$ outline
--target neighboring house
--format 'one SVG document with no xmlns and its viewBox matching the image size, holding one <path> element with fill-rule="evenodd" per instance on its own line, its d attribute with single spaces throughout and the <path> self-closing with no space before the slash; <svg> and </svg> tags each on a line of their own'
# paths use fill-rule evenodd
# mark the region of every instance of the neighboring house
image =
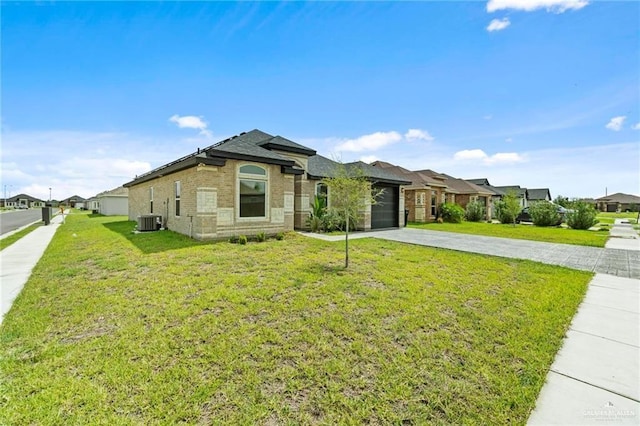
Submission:
<svg viewBox="0 0 640 426">
<path fill-rule="evenodd" d="M 520 202 L 521 208 L 524 208 L 528 206 L 528 201 L 529 197 L 527 188 L 522 188 L 518 185 L 511 186 L 499 186 L 493 187 L 504 194 L 503 196 L 510 192 L 515 192 Z"/>
<path fill-rule="evenodd" d="M 60 201 L 59 204 L 71 207 L 71 208 L 75 208 L 82 209 L 85 207 L 84 204 L 86 200 L 84 198 L 77 195 L 68 198 Z"/>
<path fill-rule="evenodd" d="M 95 199 L 92 204 L 97 205 L 97 209 L 87 207 L 87 209 L 93 210 L 97 210 L 100 214 L 108 216 L 121 215 L 129 215 L 128 196 L 128 189 L 124 187 L 119 187 L 112 190 L 103 192 L 96 195 Z"/>
<path fill-rule="evenodd" d="M 598 210 L 605 212 L 623 212 L 627 211 L 636 212 L 640 209 L 640 197 L 630 194 L 616 193 L 595 199 Z"/>
<path fill-rule="evenodd" d="M 375 161 L 370 165 L 394 174 L 399 178 L 410 182 L 410 184 L 404 187 L 404 204 L 408 214 L 407 220 L 411 222 L 424 222 L 436 220 L 438 212 L 438 205 L 445 199 L 447 187 L 443 178 L 434 178 L 421 173 L 412 171 L 383 161 Z"/>
<path fill-rule="evenodd" d="M 550 191 L 548 188 L 539 188 L 535 189 L 527 189 L 527 200 L 529 205 L 536 202 L 543 201 L 552 202 L 552 199 Z"/>
<path fill-rule="evenodd" d="M 465 180 L 442 174 L 447 179 L 443 182 L 448 186 L 448 189 L 456 192 L 455 199 L 455 203 L 466 209 L 468 203 L 475 201 L 479 202 L 484 205 L 485 211 L 485 217 L 488 221 L 492 216 L 492 211 L 493 207 L 492 202 L 492 198 L 496 193 L 489 188 L 474 184 Z"/>
<path fill-rule="evenodd" d="M 496 218 L 496 203 L 501 200 L 506 193 L 496 187 L 492 186 L 489 182 L 487 178 L 478 178 L 476 179 L 466 179 L 466 181 L 478 186 L 485 188 L 487 190 L 492 192 L 489 203 L 491 207 L 490 214 L 490 218 Z"/>
<path fill-rule="evenodd" d="M 239 235 L 254 235 L 261 232 L 268 234 L 306 228 L 312 201 L 318 191 L 327 191 L 319 184 L 322 178 L 331 176 L 336 170 L 337 163 L 316 154 L 315 150 L 279 136 L 273 136 L 256 129 L 230 138 L 169 163 L 137 177 L 123 186 L 129 190 L 129 218 L 134 221 L 140 216 L 152 214 L 161 216 L 162 224 L 167 228 L 197 239 L 216 239 Z M 364 207 L 360 223 L 362 230 L 402 225 L 404 221 L 404 199 L 400 186 L 410 183 L 381 172 L 363 162 L 345 164 L 349 168 L 358 167 L 376 188 L 384 189 L 384 202 Z M 331 206 L 331 195 L 329 191 L 328 200 Z"/>
<path fill-rule="evenodd" d="M 99 212 L 100 204 L 98 199 L 97 196 L 93 196 L 95 197 L 91 197 L 84 202 L 84 206 L 86 210 L 90 210 L 93 212 Z M 129 213 L 124 213 L 125 215 Z"/>
<path fill-rule="evenodd" d="M 46 203 L 42 200 L 36 198 L 25 194 L 19 194 L 12 197 L 8 197 L 5 201 L 4 199 L 3 207 L 26 208 L 31 208 L 44 207 Z"/>
</svg>

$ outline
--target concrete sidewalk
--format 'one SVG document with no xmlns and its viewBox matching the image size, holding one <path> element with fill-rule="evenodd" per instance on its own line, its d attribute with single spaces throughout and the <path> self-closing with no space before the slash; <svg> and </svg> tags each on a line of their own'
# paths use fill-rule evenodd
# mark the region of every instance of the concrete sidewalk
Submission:
<svg viewBox="0 0 640 426">
<path fill-rule="evenodd" d="M 53 237 L 57 229 L 64 219 L 64 215 L 56 215 L 51 220 L 50 225 L 39 227 L 0 252 L 0 325 L 6 314 L 10 309 L 16 297 L 17 297 L 30 276 L 31 272 L 40 259 Z"/>
<path fill-rule="evenodd" d="M 639 369 L 640 357 L 639 308 L 640 292 L 638 280 L 597 274 L 590 283 L 588 291 L 575 316 L 561 348 L 555 358 L 528 424 L 543 425 L 640 424 L 640 402 Z"/>
</svg>

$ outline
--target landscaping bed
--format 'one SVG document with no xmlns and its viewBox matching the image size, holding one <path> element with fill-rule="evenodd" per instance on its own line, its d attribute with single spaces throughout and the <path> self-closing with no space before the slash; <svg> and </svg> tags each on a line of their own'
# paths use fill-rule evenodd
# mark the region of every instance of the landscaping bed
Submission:
<svg viewBox="0 0 640 426">
<path fill-rule="evenodd" d="M 0 329 L 0 362 L 1 374 L 0 424 L 334 424 L 525 424 L 558 349 L 592 274 L 525 261 L 512 260 L 370 239 L 351 241 L 351 267 L 343 269 L 343 243 L 331 243 L 289 234 L 281 241 L 251 242 L 246 245 L 197 242 L 170 231 L 132 234 L 135 223 L 119 218 L 71 214 L 62 225 Z"/>
</svg>

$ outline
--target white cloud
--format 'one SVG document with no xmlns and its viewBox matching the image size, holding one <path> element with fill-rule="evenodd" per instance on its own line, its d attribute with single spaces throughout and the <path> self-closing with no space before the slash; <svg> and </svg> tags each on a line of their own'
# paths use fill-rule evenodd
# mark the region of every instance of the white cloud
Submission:
<svg viewBox="0 0 640 426">
<path fill-rule="evenodd" d="M 472 161 L 479 161 L 486 165 L 499 164 L 517 163 L 525 161 L 525 158 L 521 155 L 517 153 L 497 153 L 490 156 L 480 149 L 475 149 L 471 150 L 464 150 L 454 153 L 453 158 L 454 160 L 467 162 Z"/>
<path fill-rule="evenodd" d="M 340 151 L 359 152 L 369 150 L 376 150 L 391 144 L 396 143 L 402 140 L 402 136 L 396 131 L 389 132 L 378 132 L 367 135 L 361 136 L 355 139 L 351 139 L 345 140 L 336 147 L 336 151 Z"/>
<path fill-rule="evenodd" d="M 483 119 L 486 120 L 490 120 L 494 117 L 490 114 L 483 116 Z"/>
<path fill-rule="evenodd" d="M 507 28 L 511 24 L 509 19 L 508 18 L 504 18 L 502 19 L 493 19 L 490 23 L 486 28 L 486 30 L 490 32 L 503 30 Z"/>
<path fill-rule="evenodd" d="M 632 127 L 633 130 L 640 130 L 640 122 L 638 123 L 637 123 L 634 125 Z"/>
<path fill-rule="evenodd" d="M 505 139 L 505 142 L 509 143 L 513 142 L 513 139 L 509 137 Z"/>
<path fill-rule="evenodd" d="M 211 131 L 207 129 L 208 123 L 203 120 L 202 117 L 194 116 L 180 116 L 176 114 L 169 118 L 169 121 L 177 124 L 179 128 L 188 128 L 200 130 L 200 134 L 210 137 L 212 136 Z"/>
<path fill-rule="evenodd" d="M 489 0 L 486 7 L 488 12 L 492 12 L 509 9 L 524 11 L 528 12 L 540 9 L 545 9 L 550 12 L 557 13 L 562 13 L 568 10 L 578 10 L 588 5 L 590 3 L 586 0 Z"/>
<path fill-rule="evenodd" d="M 190 145 L 187 151 L 182 144 L 176 144 L 174 139 L 153 138 L 143 137 L 122 133 L 112 133 L 69 131 L 32 131 L 30 132 L 2 132 L 2 164 L 0 164 L 0 179 L 12 195 L 23 193 L 45 200 L 49 198 L 49 187 L 51 187 L 53 199 L 61 199 L 74 195 L 89 197 L 103 191 L 115 188 L 131 180 L 136 176 L 196 150 L 197 145 Z M 47 156 L 34 156 L 32 152 L 46 152 Z"/>
<path fill-rule="evenodd" d="M 616 116 L 618 117 L 613 117 L 605 127 L 613 131 L 619 131 L 621 130 L 623 125 L 626 118 L 626 116 Z"/>
<path fill-rule="evenodd" d="M 409 129 L 404 136 L 407 141 L 417 141 L 421 140 L 429 142 L 433 141 L 434 137 L 430 135 L 428 131 L 423 130 L 419 129 Z"/>
</svg>

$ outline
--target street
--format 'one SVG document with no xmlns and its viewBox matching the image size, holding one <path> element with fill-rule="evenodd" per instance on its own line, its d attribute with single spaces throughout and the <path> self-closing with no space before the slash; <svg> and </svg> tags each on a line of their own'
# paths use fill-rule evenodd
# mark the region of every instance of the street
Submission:
<svg viewBox="0 0 640 426">
<path fill-rule="evenodd" d="M 42 212 L 41 208 L 32 208 L 34 209 L 10 211 L 0 214 L 0 235 L 4 235 L 6 233 L 17 229 L 38 220 L 42 220 Z"/>
</svg>

